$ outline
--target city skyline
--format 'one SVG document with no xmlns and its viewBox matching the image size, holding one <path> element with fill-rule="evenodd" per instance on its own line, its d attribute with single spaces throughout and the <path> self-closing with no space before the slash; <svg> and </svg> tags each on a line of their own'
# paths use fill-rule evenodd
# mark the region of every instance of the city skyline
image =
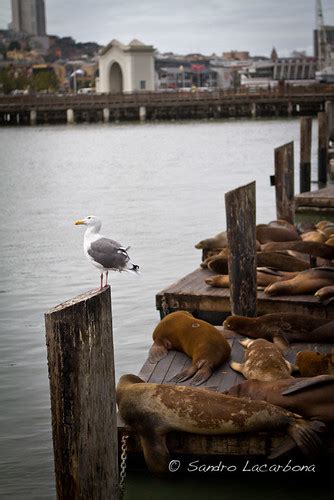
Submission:
<svg viewBox="0 0 334 500">
<path fill-rule="evenodd" d="M 309 55 L 313 55 L 313 30 L 316 26 L 315 0 L 297 0 L 293 3 L 289 0 L 258 0 L 252 3 L 246 0 L 209 0 L 204 4 L 195 0 L 185 0 L 181 3 L 175 0 L 143 0 L 139 3 L 135 0 L 98 0 L 82 3 L 77 0 L 45 0 L 48 35 L 70 36 L 80 42 L 95 41 L 105 46 L 113 37 L 127 44 L 133 37 L 152 45 L 161 52 L 209 54 L 232 50 L 247 50 L 252 55 L 260 55 L 269 56 L 273 45 L 280 56 L 287 56 L 294 50 L 306 50 Z M 11 20 L 11 0 L 5 0 L 0 7 L 0 29 L 6 29 Z M 323 11 L 325 24 L 334 25 L 334 6 L 332 0 L 322 0 Z"/>
</svg>

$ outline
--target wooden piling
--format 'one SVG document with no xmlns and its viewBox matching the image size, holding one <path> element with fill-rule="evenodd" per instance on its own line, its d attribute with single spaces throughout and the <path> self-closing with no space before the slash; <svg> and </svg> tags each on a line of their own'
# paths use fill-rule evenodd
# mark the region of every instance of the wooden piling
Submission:
<svg viewBox="0 0 334 500">
<path fill-rule="evenodd" d="M 229 252 L 228 264 L 229 268 L 230 292 L 231 314 L 247 316 L 256 316 L 257 289 L 256 280 L 256 205 L 255 182 L 246 185 L 225 194 L 227 233 Z"/>
<path fill-rule="evenodd" d="M 275 181 L 276 203 L 276 207 L 277 219 L 283 219 L 293 223 L 294 213 L 294 147 L 293 142 L 291 142 L 274 149 L 275 169 Z"/>
<path fill-rule="evenodd" d="M 312 117 L 301 117 L 300 124 L 300 192 L 307 192 L 311 190 L 311 155 L 312 133 Z"/>
<path fill-rule="evenodd" d="M 328 145 L 328 120 L 326 112 L 319 112 L 318 115 L 318 182 L 326 184 L 327 180 L 327 167 Z"/>
<path fill-rule="evenodd" d="M 114 361 L 110 287 L 85 293 L 50 310 L 45 314 L 46 334 L 51 400 L 52 424 L 57 496 L 58 500 L 79 500 L 118 499 L 118 461 Z"/>
</svg>

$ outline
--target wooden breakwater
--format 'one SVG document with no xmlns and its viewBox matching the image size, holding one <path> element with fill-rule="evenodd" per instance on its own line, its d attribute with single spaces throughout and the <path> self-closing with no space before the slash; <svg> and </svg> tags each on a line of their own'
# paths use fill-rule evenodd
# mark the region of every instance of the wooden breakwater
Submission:
<svg viewBox="0 0 334 500">
<path fill-rule="evenodd" d="M 187 92 L 146 92 L 126 94 L 57 95 L 17 96 L 0 96 L 0 125 L 15 125 L 87 122 L 114 122 L 130 120 L 141 120 L 202 119 L 214 119 L 234 117 L 268 117 L 314 115 L 325 109 L 326 103 L 334 101 L 334 85 L 318 85 L 310 87 L 293 87 L 252 91 L 245 89 L 234 91 L 219 90 Z"/>
</svg>

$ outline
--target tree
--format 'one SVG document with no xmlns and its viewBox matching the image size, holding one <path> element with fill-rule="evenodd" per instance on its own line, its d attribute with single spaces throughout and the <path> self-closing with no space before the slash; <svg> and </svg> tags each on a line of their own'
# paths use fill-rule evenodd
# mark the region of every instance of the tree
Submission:
<svg viewBox="0 0 334 500">
<path fill-rule="evenodd" d="M 42 71 L 44 72 L 39 72 L 33 75 L 32 82 L 32 86 L 36 91 L 49 90 L 53 91 L 57 89 L 58 89 L 59 85 L 57 78 L 54 72 L 52 71 Z"/>
</svg>

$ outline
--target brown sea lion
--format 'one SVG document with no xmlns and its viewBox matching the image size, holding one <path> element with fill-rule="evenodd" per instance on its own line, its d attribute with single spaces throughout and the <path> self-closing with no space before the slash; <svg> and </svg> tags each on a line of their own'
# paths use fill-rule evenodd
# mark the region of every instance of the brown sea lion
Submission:
<svg viewBox="0 0 334 500">
<path fill-rule="evenodd" d="M 306 418 L 313 419 L 318 419 L 327 423 L 334 423 L 334 376 L 323 375 L 316 377 L 295 379 L 291 378 L 265 382 L 257 380 L 246 380 L 230 388 L 226 393 L 232 396 L 257 400 L 266 401 L 270 403 L 286 409 L 290 411 L 298 413 Z"/>
<path fill-rule="evenodd" d="M 213 237 L 202 240 L 194 246 L 196 247 L 194 248 L 201 249 L 209 249 L 222 248 L 227 246 L 227 238 L 226 231 L 224 231 L 219 233 Z"/>
<path fill-rule="evenodd" d="M 325 243 L 322 243 L 310 241 L 301 241 L 282 242 L 278 242 L 268 243 L 260 246 L 263 252 L 270 252 L 288 250 L 294 250 L 298 252 L 315 256 L 330 260 L 334 258 L 334 248 L 333 248 Z"/>
<path fill-rule="evenodd" d="M 304 241 L 309 241 L 314 242 L 325 243 L 326 239 L 327 239 L 326 236 L 319 231 L 311 231 L 301 235 L 301 239 Z"/>
<path fill-rule="evenodd" d="M 280 271 L 278 269 L 266 267 L 257 268 L 257 287 L 265 287 L 272 283 L 289 279 L 294 277 L 299 273 L 295 272 Z M 224 288 L 229 288 L 230 284 L 229 279 L 229 275 L 225 274 L 219 274 L 205 279 L 206 284 L 213 287 Z"/>
<path fill-rule="evenodd" d="M 256 379 L 266 381 L 287 378 L 291 377 L 291 372 L 295 369 L 293 365 L 283 357 L 282 351 L 271 342 L 264 339 L 246 339 L 239 342 L 246 348 L 245 355 L 245 363 L 238 363 L 233 360 L 230 364 L 231 368 L 236 371 L 241 372 L 246 379 Z"/>
<path fill-rule="evenodd" d="M 276 282 L 288 280 L 296 276 L 299 272 L 292 272 L 284 271 L 271 267 L 257 267 L 257 285 L 260 287 L 265 287 L 271 284 Z"/>
<path fill-rule="evenodd" d="M 318 289 L 314 295 L 320 299 L 321 301 L 329 299 L 333 297 L 334 297 L 334 285 L 329 285 L 331 286 L 326 286 L 319 289 Z"/>
<path fill-rule="evenodd" d="M 334 223 L 327 225 L 321 229 L 318 230 L 320 233 L 324 235 L 327 239 L 331 237 L 334 233 Z"/>
<path fill-rule="evenodd" d="M 262 401 L 253 401 L 243 398 L 237 398 L 207 390 L 193 387 L 145 383 L 140 378 L 133 375 L 123 375 L 118 384 L 116 393 L 118 406 L 120 414 L 125 423 L 135 431 L 140 437 L 145 459 L 148 467 L 151 472 L 158 475 L 168 472 L 169 452 L 166 443 L 166 434 L 173 431 L 211 435 L 284 430 L 290 438 L 285 442 L 270 454 L 271 459 L 297 446 L 304 453 L 310 455 L 316 454 L 321 444 L 320 433 L 325 432 L 326 425 L 318 421 L 308 421 L 296 414 Z"/>
<path fill-rule="evenodd" d="M 206 284 L 213 287 L 222 288 L 229 288 L 230 283 L 229 282 L 229 275 L 223 274 L 219 274 L 205 279 Z"/>
<path fill-rule="evenodd" d="M 333 221 L 323 220 L 321 221 L 320 221 L 316 224 L 315 225 L 316 228 L 321 230 L 325 228 L 326 226 L 330 226 L 333 225 Z"/>
<path fill-rule="evenodd" d="M 327 246 L 334 247 L 334 236 L 331 236 L 331 237 L 327 239 L 325 243 Z"/>
<path fill-rule="evenodd" d="M 334 342 L 334 321 L 326 318 L 320 318 L 305 314 L 279 313 L 272 313 L 254 318 L 239 316 L 230 316 L 226 318 L 223 324 L 226 329 L 234 331 L 242 335 L 253 338 L 264 338 L 268 340 L 273 340 L 283 347 L 289 346 L 289 342 L 310 342 L 329 343 Z"/>
<path fill-rule="evenodd" d="M 300 373 L 302 377 L 313 377 L 319 375 L 334 375 L 334 352 L 325 354 L 313 351 L 301 351 L 297 353 L 296 364 Z"/>
<path fill-rule="evenodd" d="M 280 270 L 292 272 L 301 271 L 310 268 L 310 264 L 306 261 L 283 253 L 275 252 L 257 252 L 256 257 L 257 267 L 274 267 Z M 210 258 L 207 263 L 207 267 L 214 272 L 221 274 L 228 274 L 228 257 L 223 255 L 217 255 L 217 256 Z"/>
<path fill-rule="evenodd" d="M 279 227 L 284 227 L 294 231 L 296 230 L 295 226 L 291 223 L 283 219 L 278 219 L 276 220 L 270 221 L 268 224 L 268 226 Z"/>
<path fill-rule="evenodd" d="M 334 284 L 334 268 L 330 267 L 318 267 L 316 268 L 308 269 L 299 273 L 292 279 L 285 281 L 274 283 L 265 288 L 265 293 L 269 295 L 287 295 L 310 294 L 315 292 L 321 288 L 327 286 Z"/>
<path fill-rule="evenodd" d="M 181 372 L 170 380 L 175 383 L 182 382 L 192 377 L 192 385 L 198 385 L 204 382 L 211 376 L 213 371 L 225 361 L 229 358 L 231 350 L 229 343 L 219 331 L 212 325 L 205 321 L 194 318 L 189 312 L 183 311 L 176 311 L 164 317 L 156 327 L 153 333 L 153 344 L 149 352 L 149 361 L 154 362 L 158 361 L 168 354 L 168 350 L 174 349 L 185 353 L 192 359 L 192 363 L 191 367 Z"/>
<path fill-rule="evenodd" d="M 260 224 L 256 226 L 256 239 L 262 244 L 269 242 L 282 242 L 298 240 L 300 239 L 298 232 L 294 227 L 292 228 L 283 227 L 283 226 L 278 227 L 273 226 L 269 226 L 265 224 Z"/>
</svg>

